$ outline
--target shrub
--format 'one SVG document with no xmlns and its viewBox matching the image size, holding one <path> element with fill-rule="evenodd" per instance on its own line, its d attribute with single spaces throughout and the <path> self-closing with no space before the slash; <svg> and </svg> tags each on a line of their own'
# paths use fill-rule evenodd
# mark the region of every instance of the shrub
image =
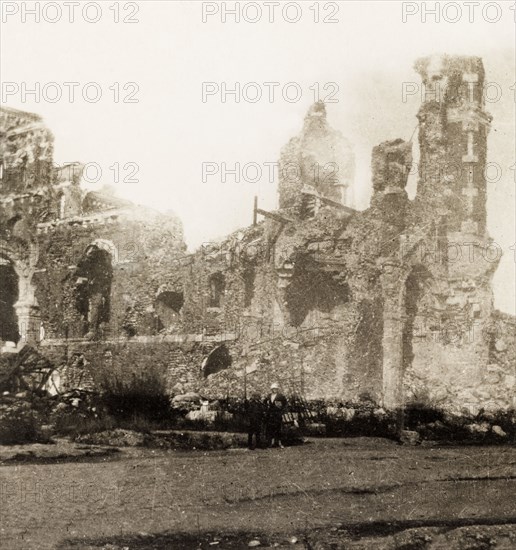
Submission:
<svg viewBox="0 0 516 550">
<path fill-rule="evenodd" d="M 242 447 L 246 445 L 246 437 L 228 433 L 213 433 L 203 432 L 187 431 L 185 432 L 173 432 L 165 434 L 153 434 L 145 436 L 144 446 L 151 448 L 155 448 L 185 450 L 220 450 L 237 447 Z"/>
<path fill-rule="evenodd" d="M 417 429 L 420 424 L 425 424 L 439 422 L 443 422 L 445 418 L 443 411 L 434 407 L 426 406 L 423 404 L 411 404 L 406 407 L 404 413 L 404 422 L 407 429 Z"/>
<path fill-rule="evenodd" d="M 20 403 L 12 403 L 7 406 L 3 405 L 0 412 L 0 444 L 7 445 L 35 443 L 46 443 L 50 441 L 49 437 L 43 433 L 41 420 L 37 414 L 30 409 L 30 404 L 24 402 Z"/>
<path fill-rule="evenodd" d="M 162 428 L 164 424 L 169 424 L 174 414 L 170 408 L 169 397 L 166 393 L 164 379 L 155 369 L 141 373 L 133 373 L 126 376 L 109 373 L 102 382 L 100 395 L 87 395 L 83 392 L 79 395 L 72 394 L 65 396 L 61 396 L 60 401 L 54 409 L 51 416 L 56 433 L 69 436 L 73 439 L 89 434 L 112 431 L 116 429 L 127 430 L 143 433 L 148 433 L 155 429 Z M 75 405 L 71 405 L 72 401 L 76 401 Z"/>
<path fill-rule="evenodd" d="M 134 418 L 145 419 L 156 422 L 162 422 L 171 419 L 173 415 L 167 393 L 163 375 L 156 370 L 147 370 L 139 373 L 133 373 L 129 376 L 114 376 L 106 378 L 102 385 L 101 401 L 108 414 L 119 420 L 129 421 Z"/>
<path fill-rule="evenodd" d="M 397 413 L 392 411 L 388 413 L 369 400 L 347 403 L 329 403 L 319 402 L 315 404 L 315 410 L 317 418 L 326 425 L 326 435 L 333 437 L 357 437 L 361 436 L 372 437 L 386 437 L 391 438 L 395 437 L 398 422 Z"/>
</svg>

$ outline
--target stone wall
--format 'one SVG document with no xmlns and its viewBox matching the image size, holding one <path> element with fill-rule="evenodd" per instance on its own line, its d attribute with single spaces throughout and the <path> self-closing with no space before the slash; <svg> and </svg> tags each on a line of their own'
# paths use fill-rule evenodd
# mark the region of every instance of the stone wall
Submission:
<svg viewBox="0 0 516 550">
<path fill-rule="evenodd" d="M 19 345 L 47 338 L 84 337 L 99 339 L 114 335 L 156 334 L 160 324 L 155 309 L 156 298 L 161 291 L 176 289 L 182 291 L 182 276 L 175 268 L 176 257 L 185 251 L 182 224 L 178 219 L 133 204 L 116 196 L 108 189 L 87 193 L 79 187 L 83 169 L 81 164 L 72 164 L 58 169 L 53 166 L 53 137 L 39 116 L 6 108 L 0 108 L 0 260 L 3 266 L 12 266 L 16 279 L 17 297 L 6 296 L 6 310 L 1 313 L 7 324 L 15 317 L 19 331 L 7 331 L 4 336 Z M 88 273 L 88 260 L 95 252 L 98 258 L 106 257 L 105 265 L 97 266 L 96 273 Z M 105 289 L 99 288 L 104 279 Z"/>
<path fill-rule="evenodd" d="M 172 223 L 167 230 L 168 219 L 164 216 L 132 211 L 110 211 L 105 215 L 86 221 L 82 219 L 60 222 L 51 226 L 40 226 L 38 237 L 38 260 L 34 281 L 46 338 L 84 337 L 84 317 L 77 306 L 76 297 L 79 264 L 90 246 L 95 246 L 109 254 L 113 272 L 111 294 L 111 314 L 109 320 L 102 328 L 106 336 L 154 334 L 158 331 L 154 308 L 157 295 L 165 288 L 182 290 L 182 280 L 174 271 L 173 257 L 183 249 L 182 235 Z"/>
<path fill-rule="evenodd" d="M 129 381 L 132 376 L 141 376 L 151 372 L 157 373 L 163 377 L 168 392 L 172 395 L 190 392 L 198 392 L 205 393 L 205 375 L 203 371 L 203 365 L 212 351 L 223 345 L 227 347 L 232 357 L 238 357 L 239 351 L 230 335 L 224 340 L 196 335 L 176 335 L 174 336 L 121 338 L 94 342 L 89 342 L 82 340 L 48 340 L 41 343 L 41 348 L 46 356 L 57 366 L 72 363 L 75 355 L 82 355 L 87 363 L 87 368 L 98 391 L 110 384 L 109 380 Z M 237 389 L 219 380 L 212 395 L 229 393 L 231 396 Z"/>
<path fill-rule="evenodd" d="M 299 393 L 308 399 L 354 401 L 369 398 L 391 410 L 413 403 L 453 410 L 507 409 L 515 404 L 515 319 L 494 313 L 491 281 L 498 262 L 482 254 L 492 243 L 485 229 L 485 167 L 490 119 L 477 92 L 484 79 L 482 63 L 477 57 L 424 58 L 415 66 L 432 92 L 418 111 L 421 169 L 416 198 L 409 201 L 406 191 L 413 144 L 399 139 L 384 142 L 372 150 L 373 194 L 370 207 L 361 213 L 351 209 L 342 193 L 353 180 L 353 156 L 349 143 L 328 124 L 324 104 L 317 103 L 309 110 L 302 131 L 281 151 L 278 211 L 257 210 L 258 223 L 187 254 L 180 221 L 127 203 L 105 191 L 82 196 L 78 182 L 60 173 L 48 186 L 26 194 L 0 193 L 1 229 L 6 261 L 12 261 L 19 277 L 23 299 L 17 305 L 18 317 L 40 328 L 41 349 L 57 363 L 68 361 L 71 353 L 83 352 L 98 383 L 104 378 L 157 369 L 165 377 L 169 393 L 198 392 L 208 397 L 242 396 L 251 391 L 265 392 L 273 380 L 281 383 L 285 391 Z M 338 166 L 338 176 L 313 178 L 313 167 Z M 21 213 L 10 229 L 7 222 L 17 212 Z M 445 92 L 436 94 L 436 82 L 441 82 Z"/>
</svg>

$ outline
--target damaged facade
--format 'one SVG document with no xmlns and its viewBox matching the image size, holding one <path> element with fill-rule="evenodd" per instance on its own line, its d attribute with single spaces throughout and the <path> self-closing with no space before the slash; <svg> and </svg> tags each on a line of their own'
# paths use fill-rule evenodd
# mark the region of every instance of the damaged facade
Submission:
<svg viewBox="0 0 516 550">
<path fill-rule="evenodd" d="M 280 159 L 279 210 L 272 212 L 256 211 L 257 224 L 187 255 L 180 220 L 117 199 L 108 191 L 84 193 L 80 187 L 81 165 L 55 169 L 52 162 L 52 136 L 36 115 L 5 109 L 0 110 L 1 154 L 0 206 L 1 334 L 5 353 L 15 353 L 28 341 L 57 366 L 68 364 L 75 353 L 84 357 L 93 380 L 112 370 L 125 373 L 156 366 L 166 373 L 170 394 L 197 391 L 207 396 L 242 396 L 251 390 L 266 391 L 271 381 L 279 381 L 286 391 L 312 398 L 347 401 L 370 398 L 390 410 L 415 402 L 454 410 L 505 409 L 516 406 L 515 318 L 494 311 L 491 281 L 499 260 L 486 229 L 486 191 L 485 170 L 490 119 L 482 102 L 484 73 L 481 60 L 473 57 L 424 58 L 415 64 L 428 93 L 419 111 L 420 168 L 416 198 L 410 201 L 405 190 L 412 161 L 412 143 L 399 139 L 382 143 L 372 150 L 373 192 L 370 207 L 361 213 L 347 206 L 354 175 L 353 153 L 347 141 L 328 125 L 324 104 L 318 102 L 308 111 L 301 134 L 286 145 Z"/>
</svg>

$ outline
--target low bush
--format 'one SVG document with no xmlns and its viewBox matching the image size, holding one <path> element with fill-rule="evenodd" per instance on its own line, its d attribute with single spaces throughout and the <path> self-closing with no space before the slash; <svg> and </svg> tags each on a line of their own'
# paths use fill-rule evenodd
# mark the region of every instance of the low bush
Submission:
<svg viewBox="0 0 516 550">
<path fill-rule="evenodd" d="M 107 415 L 101 415 L 95 416 L 86 414 L 78 410 L 60 414 L 54 421 L 53 428 L 56 434 L 64 436 L 69 436 L 73 439 L 84 434 L 100 432 L 113 429 L 116 425 L 116 420 Z"/>
<path fill-rule="evenodd" d="M 146 419 L 153 422 L 165 422 L 173 419 L 174 413 L 170 406 L 170 399 L 166 391 L 166 386 L 163 374 L 155 370 L 148 370 L 138 373 L 132 373 L 132 376 L 118 376 L 114 375 L 106 378 L 102 384 L 101 393 L 101 403 L 108 415 L 120 421 L 129 422 L 133 419 Z"/>
<path fill-rule="evenodd" d="M 395 438 L 400 421 L 398 412 L 387 412 L 368 400 L 358 402 L 344 403 L 331 403 L 320 401 L 308 404 L 313 413 L 314 421 L 323 423 L 326 427 L 326 435 L 330 437 L 380 437 Z"/>
<path fill-rule="evenodd" d="M 42 421 L 38 414 L 30 408 L 30 403 L 26 402 L 18 402 L 0 406 L 0 444 L 5 445 L 9 445 L 35 443 L 47 443 L 51 441 L 48 435 L 43 432 L 42 425 Z"/>
<path fill-rule="evenodd" d="M 428 439 L 460 444 L 512 444 L 516 443 L 516 411 L 512 410 L 492 412 L 481 410 L 477 415 L 465 414 L 455 415 L 441 412 L 441 418 L 435 418 L 430 422 L 414 422 L 411 427 L 421 433 L 423 439 Z"/>
</svg>

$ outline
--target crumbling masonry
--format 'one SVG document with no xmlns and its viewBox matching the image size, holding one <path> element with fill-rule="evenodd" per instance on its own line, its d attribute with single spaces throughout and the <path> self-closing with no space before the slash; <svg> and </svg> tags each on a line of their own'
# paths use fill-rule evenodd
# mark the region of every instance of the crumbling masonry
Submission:
<svg viewBox="0 0 516 550">
<path fill-rule="evenodd" d="M 161 368 L 172 394 L 197 391 L 207 396 L 242 396 L 250 390 L 264 391 L 271 381 L 278 379 L 286 390 L 309 398 L 348 401 L 370 398 L 390 410 L 414 402 L 453 410 L 506 409 L 515 406 L 516 319 L 493 310 L 491 279 L 499 261 L 486 230 L 486 182 L 484 176 L 490 120 L 481 100 L 484 72 L 481 60 L 473 57 L 444 57 L 420 59 L 415 65 L 427 90 L 427 99 L 419 111 L 420 171 L 416 198 L 409 200 L 405 189 L 412 160 L 412 144 L 400 139 L 379 144 L 373 151 L 373 195 L 369 209 L 359 213 L 345 204 L 354 175 L 353 152 L 345 139 L 328 125 L 324 104 L 315 104 L 307 115 L 302 132 L 285 147 L 280 158 L 279 209 L 274 212 L 257 211 L 257 224 L 187 255 L 180 220 L 123 201 L 107 191 L 84 193 L 80 188 L 81 165 L 71 165 L 57 169 L 52 164 L 52 135 L 38 116 L 9 109 L 0 110 L 1 149 L 0 198 L 0 334 L 4 353 L 17 353 L 28 341 L 60 369 L 76 353 L 84 354 L 93 380 L 112 371 L 126 373 L 151 367 Z"/>
</svg>

